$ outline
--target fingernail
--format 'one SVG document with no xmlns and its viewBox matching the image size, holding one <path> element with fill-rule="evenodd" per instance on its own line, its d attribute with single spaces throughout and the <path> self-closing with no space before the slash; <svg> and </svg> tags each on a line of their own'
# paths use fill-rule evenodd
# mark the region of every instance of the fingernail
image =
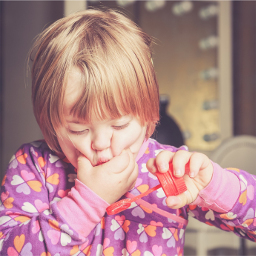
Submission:
<svg viewBox="0 0 256 256">
<path fill-rule="evenodd" d="M 169 207 L 175 207 L 179 205 L 180 205 L 181 201 L 182 200 L 178 197 L 174 196 L 172 197 L 170 199 L 170 196 L 167 200 L 167 202 L 166 202 Z"/>
<path fill-rule="evenodd" d="M 154 166 L 151 168 L 151 172 L 156 173 L 157 171 L 157 170 Z"/>
<path fill-rule="evenodd" d="M 188 175 L 192 178 L 196 177 L 195 176 L 195 173 L 194 172 L 190 172 L 190 175 Z"/>
<path fill-rule="evenodd" d="M 180 176 L 181 175 L 181 171 L 182 170 L 178 169 L 176 170 L 175 171 L 175 175 Z"/>
<path fill-rule="evenodd" d="M 167 171 L 169 169 L 169 165 L 165 163 L 164 163 L 159 166 L 161 171 Z"/>
</svg>

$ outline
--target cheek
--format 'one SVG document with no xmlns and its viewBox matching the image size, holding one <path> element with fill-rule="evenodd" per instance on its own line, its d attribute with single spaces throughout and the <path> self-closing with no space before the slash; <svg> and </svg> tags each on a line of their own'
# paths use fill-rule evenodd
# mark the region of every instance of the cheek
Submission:
<svg viewBox="0 0 256 256">
<path fill-rule="evenodd" d="M 61 148 L 63 152 L 66 157 L 75 168 L 77 168 L 77 158 L 79 154 L 78 152 L 71 141 L 67 138 L 63 137 L 65 138 L 58 138 L 59 143 Z"/>
<path fill-rule="evenodd" d="M 133 154 L 137 155 L 140 149 L 145 138 L 145 134 L 144 136 L 139 136 L 137 140 L 130 146 L 130 149 Z"/>
<path fill-rule="evenodd" d="M 137 154 L 145 138 L 146 130 L 146 129 L 142 128 L 144 129 L 135 130 L 131 130 L 122 134 L 118 134 L 118 132 L 115 134 L 114 135 L 112 141 L 112 148 L 113 156 L 117 156 L 117 155 L 121 154 L 122 150 L 130 148 L 130 149 L 133 154 Z"/>
<path fill-rule="evenodd" d="M 137 132 L 135 141 L 134 141 L 130 147 L 131 152 L 136 155 L 137 155 L 141 147 L 143 142 L 145 139 L 146 132 L 146 128 L 144 128 L 139 132 Z"/>
</svg>

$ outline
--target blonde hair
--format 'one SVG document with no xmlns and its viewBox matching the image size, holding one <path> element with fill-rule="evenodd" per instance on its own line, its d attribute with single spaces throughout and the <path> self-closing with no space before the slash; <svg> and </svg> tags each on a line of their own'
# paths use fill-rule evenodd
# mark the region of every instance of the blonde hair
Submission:
<svg viewBox="0 0 256 256">
<path fill-rule="evenodd" d="M 32 49 L 31 56 L 33 61 L 32 72 L 32 97 L 35 117 L 50 148 L 57 152 L 62 152 L 58 143 L 56 131 L 60 125 L 63 125 L 63 102 L 68 74 L 73 67 L 78 67 L 82 75 L 83 86 L 81 95 L 70 111 L 78 117 L 90 121 L 91 116 L 96 114 L 98 118 L 118 118 L 126 114 L 130 114 L 138 118 L 142 125 L 148 125 L 147 137 L 151 136 L 159 119 L 159 97 L 158 86 L 151 58 L 151 38 L 126 17 L 118 12 L 111 10 L 100 11 L 91 9 L 73 14 L 57 21 L 39 35 Z"/>
</svg>

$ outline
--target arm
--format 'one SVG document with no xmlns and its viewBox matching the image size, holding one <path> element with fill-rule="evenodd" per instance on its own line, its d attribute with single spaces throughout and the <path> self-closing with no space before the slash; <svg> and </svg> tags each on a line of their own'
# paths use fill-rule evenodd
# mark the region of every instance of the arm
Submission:
<svg viewBox="0 0 256 256">
<path fill-rule="evenodd" d="M 71 190 L 70 194 L 61 198 L 60 191 L 66 191 L 67 187 L 66 170 L 51 164 L 49 150 L 43 150 L 39 147 L 35 147 L 31 145 L 24 145 L 16 154 L 9 166 L 1 187 L 0 226 L 0 247 L 1 255 L 30 255 L 29 252 L 33 255 L 40 255 L 45 252 L 49 252 L 53 255 L 60 251 L 65 255 L 69 255 L 74 246 L 78 246 L 83 244 L 85 239 L 101 219 L 108 204 L 98 197 L 84 186 L 77 181 L 75 186 Z M 80 233 L 79 227 L 71 225 L 73 220 L 78 216 L 85 219 L 82 223 L 86 227 L 86 232 Z M 94 198 L 94 202 L 87 200 L 89 198 Z M 91 213 L 97 213 L 95 218 Z M 86 201 L 85 206 L 81 203 Z M 67 213 L 68 208 L 71 210 Z M 94 211 L 97 207 L 97 212 Z M 73 208 L 70 208 L 71 204 Z"/>
<path fill-rule="evenodd" d="M 57 203 L 58 209 L 60 210 L 61 214 L 68 223 L 72 227 L 76 230 L 81 237 L 87 237 L 89 234 L 101 220 L 105 213 L 106 209 L 109 205 L 107 202 L 102 199 L 96 194 L 81 182 L 76 179 L 75 183 L 75 187 L 73 187 L 67 196 Z"/>
<path fill-rule="evenodd" d="M 189 204 L 190 215 L 210 225 L 213 225 L 227 231 L 232 231 L 239 235 L 254 241 L 256 240 L 255 210 L 255 204 L 253 199 L 256 195 L 255 190 L 255 177 L 246 172 L 239 170 L 231 170 L 223 169 L 210 161 L 208 157 L 203 154 L 197 153 L 193 153 L 181 150 L 176 152 L 163 151 L 154 159 L 150 159 L 147 164 L 148 170 L 155 174 L 156 170 L 164 173 L 170 161 L 172 163 L 174 175 L 178 177 L 183 177 L 188 189 L 187 191 L 177 196 L 171 196 L 166 199 L 167 206 L 177 209 Z"/>
<path fill-rule="evenodd" d="M 255 189 L 256 185 L 256 177 L 244 171 L 235 168 L 223 169 L 221 167 L 214 163 L 214 174 L 212 179 L 208 186 L 203 189 L 199 194 L 196 200 L 189 206 L 190 210 L 190 215 L 207 224 L 215 226 L 226 231 L 230 231 L 244 238 L 254 241 L 256 241 L 256 232 L 255 201 L 256 193 Z"/>
</svg>

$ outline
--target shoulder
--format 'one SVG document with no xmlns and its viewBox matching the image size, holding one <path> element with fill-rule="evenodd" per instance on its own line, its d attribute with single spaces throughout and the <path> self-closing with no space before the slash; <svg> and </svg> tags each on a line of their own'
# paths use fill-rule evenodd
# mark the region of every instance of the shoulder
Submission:
<svg viewBox="0 0 256 256">
<path fill-rule="evenodd" d="M 50 153 L 54 154 L 54 153 L 48 146 L 44 140 L 37 140 L 39 141 L 35 141 L 21 145 L 15 153 L 13 157 L 13 158 L 17 158 L 22 156 L 26 158 L 28 157 L 32 157 L 33 155 L 38 157 L 39 154 L 40 156 L 49 155 Z"/>
<path fill-rule="evenodd" d="M 9 168 L 11 167 L 15 167 L 19 165 L 24 166 L 33 166 L 37 163 L 42 168 L 45 164 L 47 162 L 51 159 L 49 158 L 54 156 L 57 157 L 55 153 L 50 149 L 44 140 L 37 140 L 39 141 L 35 141 L 21 145 L 12 157 L 9 164 Z"/>
<path fill-rule="evenodd" d="M 34 141 L 34 142 L 23 144 L 15 153 L 11 159 L 5 173 L 5 178 L 10 179 L 8 183 L 12 183 L 12 177 L 25 176 L 33 177 L 44 182 L 46 178 L 51 176 L 51 175 L 55 174 L 54 178 L 60 179 L 58 178 L 63 177 L 64 181 L 61 183 L 65 182 L 65 175 L 66 171 L 74 173 L 74 167 L 64 158 L 59 156 L 49 148 L 45 141 Z"/>
</svg>

